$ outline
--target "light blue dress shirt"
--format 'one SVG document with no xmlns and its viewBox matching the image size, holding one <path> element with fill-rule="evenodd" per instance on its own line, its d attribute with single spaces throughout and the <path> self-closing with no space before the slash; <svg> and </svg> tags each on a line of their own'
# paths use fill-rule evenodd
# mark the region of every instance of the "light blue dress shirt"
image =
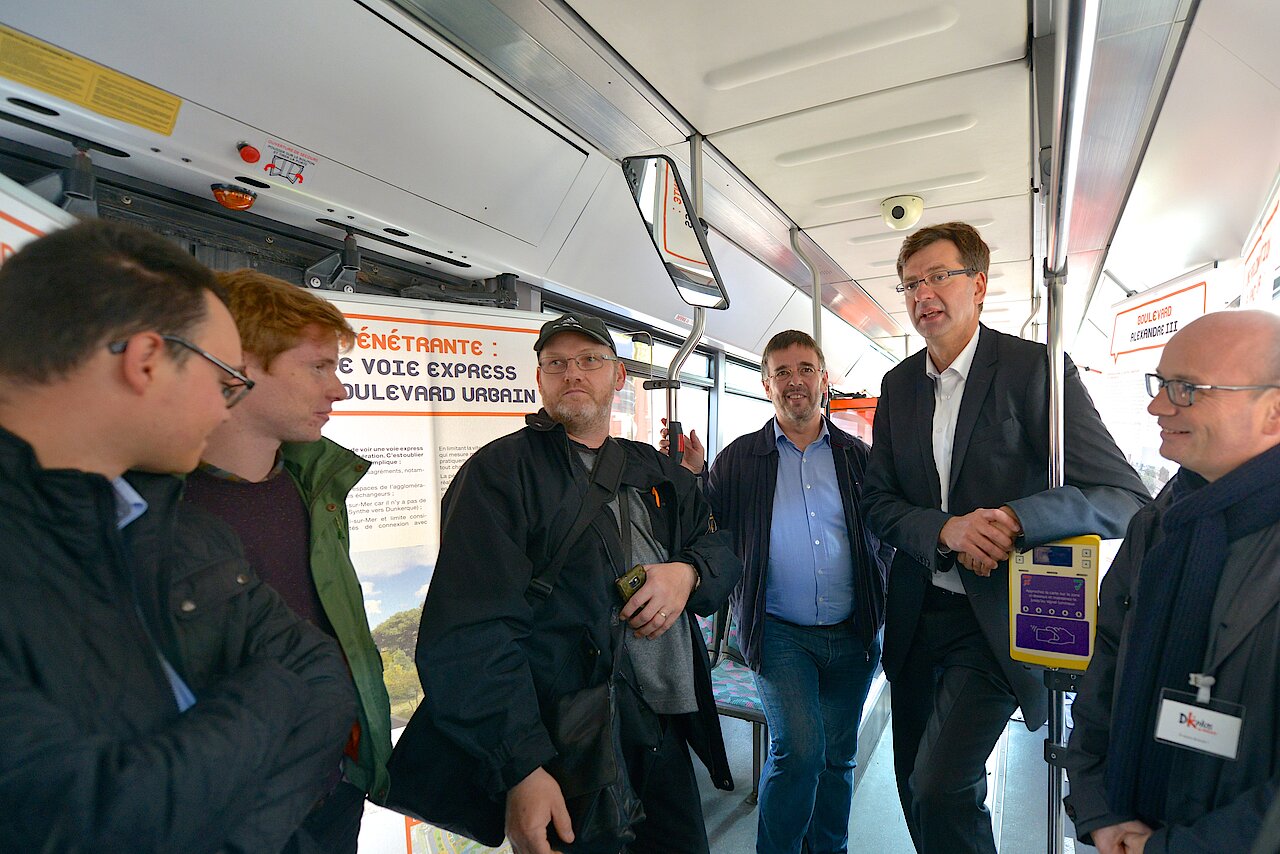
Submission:
<svg viewBox="0 0 1280 854">
<path fill-rule="evenodd" d="M 112 482 L 115 494 L 117 522 L 118 529 L 122 530 L 128 525 L 145 514 L 148 508 L 147 501 L 122 477 L 116 477 Z M 184 712 L 197 703 L 194 694 L 156 646 L 156 653 L 162 668 L 169 682 L 180 712 Z M 139 618 L 146 628 L 145 620 L 139 611 Z"/>
<path fill-rule="evenodd" d="M 854 602 L 852 555 L 828 429 L 824 419 L 819 437 L 802 452 L 785 435 L 775 419 L 773 423 L 779 460 L 771 523 L 766 602 L 766 613 L 797 625 L 832 625 L 849 618 Z"/>
</svg>

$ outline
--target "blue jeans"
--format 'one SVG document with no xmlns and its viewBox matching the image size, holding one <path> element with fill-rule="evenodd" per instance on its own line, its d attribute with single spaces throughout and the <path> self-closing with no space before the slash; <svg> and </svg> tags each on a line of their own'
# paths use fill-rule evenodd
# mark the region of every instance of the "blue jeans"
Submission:
<svg viewBox="0 0 1280 854">
<path fill-rule="evenodd" d="M 767 617 L 761 647 L 762 670 L 754 676 L 770 731 L 770 745 L 760 784 L 757 854 L 799 854 L 804 839 L 810 854 L 837 854 L 848 850 L 848 829 L 860 716 L 881 653 L 878 637 L 869 650 L 863 648 L 851 620 L 835 626 L 804 627 Z"/>
</svg>

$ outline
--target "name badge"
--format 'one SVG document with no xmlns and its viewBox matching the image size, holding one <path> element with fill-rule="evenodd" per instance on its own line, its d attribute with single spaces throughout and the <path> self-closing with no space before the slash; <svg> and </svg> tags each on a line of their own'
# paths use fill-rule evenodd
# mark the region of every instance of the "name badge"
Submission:
<svg viewBox="0 0 1280 854">
<path fill-rule="evenodd" d="M 1230 760 L 1236 760 L 1245 707 L 1221 701 L 1198 702 L 1196 694 L 1177 691 L 1166 688 L 1162 690 L 1155 731 L 1155 740 L 1175 746 Z"/>
</svg>

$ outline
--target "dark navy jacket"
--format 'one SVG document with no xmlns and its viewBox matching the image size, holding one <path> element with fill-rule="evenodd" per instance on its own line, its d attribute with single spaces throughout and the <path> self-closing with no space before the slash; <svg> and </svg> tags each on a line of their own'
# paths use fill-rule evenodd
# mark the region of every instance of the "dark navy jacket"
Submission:
<svg viewBox="0 0 1280 854">
<path fill-rule="evenodd" d="M 44 469 L 27 442 L 0 428 L 0 540 L 6 551 L 0 593 L 0 852 L 56 851 L 65 854 L 108 851 L 279 852 L 323 792 L 325 775 L 340 762 L 340 749 L 356 716 L 353 685 L 338 647 L 323 633 L 296 617 L 248 565 L 232 530 L 196 507 L 177 511 L 181 482 L 177 477 L 130 472 L 126 479 L 150 506 L 146 513 L 120 531 L 111 483 L 100 475 L 66 469 Z M 180 714 L 158 650 L 191 689 L 199 702 Z"/>
<path fill-rule="evenodd" d="M 743 574 L 730 599 L 744 660 L 753 671 L 761 670 L 760 650 L 765 611 L 770 535 L 779 458 L 776 443 L 773 418 L 758 431 L 738 438 L 718 454 L 707 478 L 707 494 L 719 529 L 730 531 L 734 550 L 743 563 Z M 861 507 L 862 484 L 871 449 L 867 444 L 826 420 L 851 549 L 855 556 L 853 620 L 862 645 L 868 649 L 884 621 L 886 571 L 894 553 L 866 528 Z"/>
</svg>

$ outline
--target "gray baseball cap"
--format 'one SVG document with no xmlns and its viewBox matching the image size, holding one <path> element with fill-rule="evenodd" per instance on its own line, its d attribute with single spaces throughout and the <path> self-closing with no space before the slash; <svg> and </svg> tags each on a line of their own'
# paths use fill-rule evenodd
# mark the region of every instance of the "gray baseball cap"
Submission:
<svg viewBox="0 0 1280 854">
<path fill-rule="evenodd" d="M 540 352 L 555 335 L 564 332 L 574 332 L 592 339 L 607 346 L 616 355 L 616 346 L 604 323 L 600 318 L 575 312 L 567 313 L 544 324 L 534 345 L 535 352 Z"/>
</svg>

